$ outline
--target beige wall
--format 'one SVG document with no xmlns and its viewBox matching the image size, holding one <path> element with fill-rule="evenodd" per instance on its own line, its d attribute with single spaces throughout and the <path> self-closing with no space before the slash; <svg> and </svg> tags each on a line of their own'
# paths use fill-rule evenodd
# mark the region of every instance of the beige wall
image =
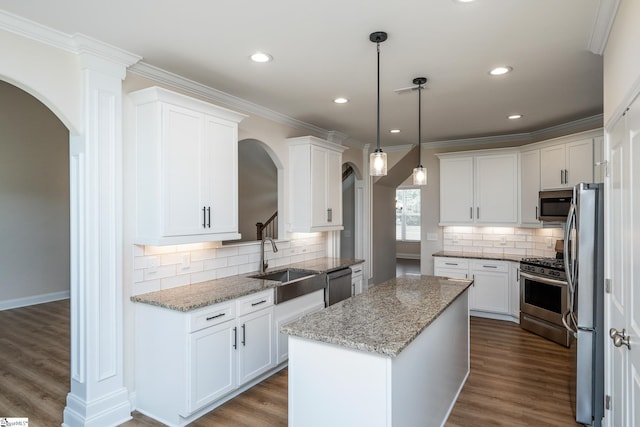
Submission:
<svg viewBox="0 0 640 427">
<path fill-rule="evenodd" d="M 609 125 L 611 120 L 618 119 L 613 115 L 622 113 L 624 108 L 631 102 L 630 95 L 640 89 L 640 56 L 639 52 L 640 40 L 640 26 L 638 20 L 640 16 L 640 0 L 621 0 L 613 27 L 609 36 L 604 54 L 604 125 Z"/>
<path fill-rule="evenodd" d="M 54 299 L 59 299 L 68 293 L 70 280 L 69 271 L 69 132 L 56 116 L 45 106 L 32 96 L 10 84 L 0 81 L 0 309 L 38 302 L 47 295 Z"/>
</svg>

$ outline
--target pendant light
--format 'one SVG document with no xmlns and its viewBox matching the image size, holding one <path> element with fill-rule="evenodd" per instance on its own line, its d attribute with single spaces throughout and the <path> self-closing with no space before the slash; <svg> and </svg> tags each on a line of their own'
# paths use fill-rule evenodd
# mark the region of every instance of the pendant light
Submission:
<svg viewBox="0 0 640 427">
<path fill-rule="evenodd" d="M 387 38 L 387 33 L 379 31 L 370 34 L 370 41 L 376 43 L 377 47 L 377 148 L 370 156 L 370 176 L 383 176 L 387 174 L 387 158 L 386 153 L 382 152 L 380 145 L 380 43 L 385 41 Z"/>
<path fill-rule="evenodd" d="M 423 89 L 423 85 L 427 82 L 427 78 L 423 77 L 418 77 L 413 80 L 413 84 L 418 85 L 418 120 L 418 140 L 419 156 L 418 163 L 417 167 L 413 169 L 413 185 L 427 185 L 427 170 L 422 166 L 421 161 L 421 93 Z"/>
</svg>

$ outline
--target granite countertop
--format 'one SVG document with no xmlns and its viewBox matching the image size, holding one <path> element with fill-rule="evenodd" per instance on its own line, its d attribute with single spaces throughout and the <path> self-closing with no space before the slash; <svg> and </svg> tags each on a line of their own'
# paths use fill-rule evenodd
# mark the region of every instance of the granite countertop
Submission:
<svg viewBox="0 0 640 427">
<path fill-rule="evenodd" d="M 479 259 L 520 262 L 524 256 L 517 255 L 501 254 L 488 254 L 468 252 L 448 251 L 440 251 L 432 254 L 433 257 L 451 257 L 460 258 Z"/>
<path fill-rule="evenodd" d="M 185 312 L 215 304 L 279 286 L 281 282 L 248 277 L 260 273 L 254 272 L 243 275 L 224 278 L 137 295 L 130 298 L 134 302 L 144 303 L 179 311 Z M 270 272 L 276 272 L 289 268 L 309 270 L 319 274 L 333 271 L 363 262 L 363 260 L 340 258 L 320 258 L 318 259 L 296 263 L 267 270 Z"/>
<path fill-rule="evenodd" d="M 360 294 L 281 327 L 281 332 L 294 336 L 337 345 L 348 348 L 395 357 L 405 348 L 427 327 L 461 294 L 472 284 L 473 280 L 454 279 L 422 275 L 417 276 L 393 278 Z"/>
</svg>

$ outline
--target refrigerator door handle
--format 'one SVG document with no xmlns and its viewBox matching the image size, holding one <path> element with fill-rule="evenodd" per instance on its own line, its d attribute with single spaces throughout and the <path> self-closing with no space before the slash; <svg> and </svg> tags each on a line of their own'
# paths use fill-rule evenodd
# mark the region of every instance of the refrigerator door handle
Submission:
<svg viewBox="0 0 640 427">
<path fill-rule="evenodd" d="M 569 246 L 572 230 L 575 224 L 575 214 L 576 206 L 572 202 L 567 216 L 567 220 L 565 228 L 564 241 L 564 264 L 566 276 L 569 288 L 572 295 L 574 294 L 574 277 L 575 254 L 569 252 Z"/>
</svg>

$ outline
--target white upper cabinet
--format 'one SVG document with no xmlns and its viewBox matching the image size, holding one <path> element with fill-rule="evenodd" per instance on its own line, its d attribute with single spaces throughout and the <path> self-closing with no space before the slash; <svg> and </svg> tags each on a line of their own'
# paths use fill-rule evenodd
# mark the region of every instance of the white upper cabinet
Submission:
<svg viewBox="0 0 640 427">
<path fill-rule="evenodd" d="M 517 202 L 518 198 L 517 177 L 518 171 L 517 152 L 501 150 L 459 154 L 440 154 L 440 206 L 441 212 L 440 225 L 466 225 L 471 224 L 494 225 L 512 225 L 518 222 L 518 213 Z"/>
<path fill-rule="evenodd" d="M 474 188 L 473 168 L 474 158 L 471 156 L 462 156 L 464 157 L 441 158 L 440 163 L 440 222 L 451 224 L 465 224 L 473 222 Z"/>
<path fill-rule="evenodd" d="M 593 139 L 589 138 L 576 141 L 541 148 L 541 187 L 545 190 L 550 189 L 567 188 L 572 187 L 581 182 L 593 182 Z"/>
<path fill-rule="evenodd" d="M 136 180 L 136 243 L 155 245 L 238 239 L 238 186 L 237 135 L 238 123 L 247 116 L 157 87 L 152 87 L 129 94 L 135 106 Z"/>
<path fill-rule="evenodd" d="M 288 138 L 289 148 L 289 174 L 290 192 L 289 205 L 290 209 L 289 224 L 289 231 L 296 232 L 313 232 L 343 229 L 342 218 L 342 152 L 347 148 L 336 144 L 313 137 Z"/>
<path fill-rule="evenodd" d="M 524 225 L 529 225 L 536 226 L 540 224 L 538 217 L 538 205 L 540 186 L 540 149 L 525 151 L 520 154 L 520 223 Z"/>
</svg>

